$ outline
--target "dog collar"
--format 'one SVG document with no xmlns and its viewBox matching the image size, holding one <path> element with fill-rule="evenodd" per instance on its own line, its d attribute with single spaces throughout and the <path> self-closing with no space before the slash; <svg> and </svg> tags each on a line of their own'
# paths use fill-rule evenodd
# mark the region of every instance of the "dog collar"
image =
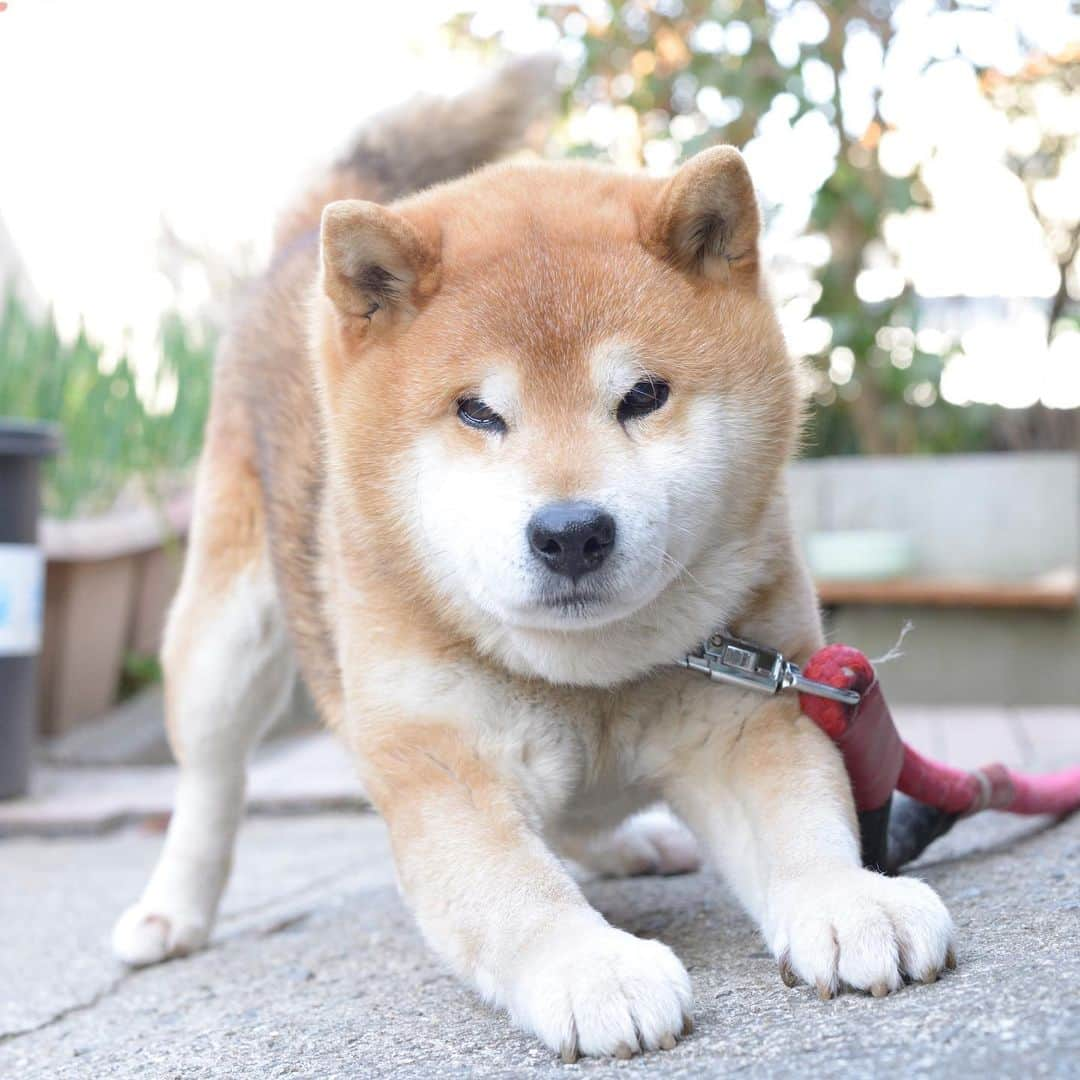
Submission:
<svg viewBox="0 0 1080 1080">
<path fill-rule="evenodd" d="M 697 652 L 689 653 L 677 662 L 678 666 L 699 672 L 714 680 L 771 694 L 790 689 L 851 705 L 859 704 L 860 694 L 854 690 L 834 687 L 805 677 L 797 665 L 787 659 L 777 650 L 716 631 L 704 641 Z"/>
</svg>

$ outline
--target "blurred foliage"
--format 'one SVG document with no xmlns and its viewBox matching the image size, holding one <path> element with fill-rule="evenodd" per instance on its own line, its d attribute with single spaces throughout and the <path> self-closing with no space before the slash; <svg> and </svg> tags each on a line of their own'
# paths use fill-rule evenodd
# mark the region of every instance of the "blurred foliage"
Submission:
<svg viewBox="0 0 1080 1080">
<path fill-rule="evenodd" d="M 824 239 L 827 253 L 812 269 L 807 316 L 827 322 L 831 335 L 818 351 L 808 350 L 813 402 L 805 450 L 810 454 L 942 452 L 985 449 L 1003 443 L 996 431 L 1004 410 L 992 406 L 951 404 L 940 397 L 940 376 L 954 344 L 920 334 L 918 301 L 883 238 L 888 218 L 928 205 L 929 194 L 915 162 L 909 175 L 892 175 L 883 168 L 879 149 L 890 128 L 882 114 L 880 79 L 854 111 L 845 91 L 851 49 L 878 56 L 884 70 L 895 34 L 895 0 L 586 0 L 570 3 L 536 3 L 538 16 L 553 25 L 566 74 L 562 120 L 556 136 L 556 152 L 664 171 L 703 148 L 723 141 L 741 147 L 760 133 L 771 112 L 792 125 L 809 116 L 837 146 L 831 169 L 813 195 L 803 235 Z M 461 47 L 497 52 L 502 33 L 469 13 L 449 23 L 452 39 Z M 858 290 L 858 278 L 869 270 L 885 272 L 893 287 Z M 984 3 L 940 0 L 936 7 L 943 15 L 986 7 Z M 786 209 L 764 204 L 766 221 Z"/>
<path fill-rule="evenodd" d="M 156 655 L 130 650 L 125 656 L 121 671 L 116 701 L 125 701 L 135 696 L 147 687 L 161 683 L 164 679 L 159 659 Z"/>
<path fill-rule="evenodd" d="M 1070 303 L 1069 278 L 1080 252 L 1080 222 L 1076 219 L 1061 189 L 1080 182 L 1080 176 L 1066 174 L 1066 162 L 1075 162 L 1080 136 L 1075 124 L 1065 125 L 1039 121 L 1041 113 L 1064 107 L 1074 110 L 1080 108 L 1080 45 L 1073 45 L 1052 58 L 1040 56 L 1032 58 L 1019 72 L 1010 76 L 991 70 L 984 72 L 980 83 L 986 96 L 1009 121 L 1011 130 L 1009 166 L 1023 183 L 1031 212 L 1041 226 L 1058 269 L 1058 286 L 1048 315 L 1048 337 L 1056 333 Z"/>
<path fill-rule="evenodd" d="M 207 335 L 183 324 L 177 316 L 166 318 L 160 329 L 160 365 L 147 377 L 139 378 L 126 355 L 112 365 L 105 365 L 101 348 L 90 341 L 82 331 L 71 344 L 62 340 L 52 319 L 33 319 L 14 295 L 7 296 L 0 314 L 0 416 L 58 422 L 63 432 L 63 452 L 46 466 L 45 512 L 62 517 L 108 510 L 122 493 L 133 490 L 136 497 L 156 503 L 164 497 L 169 479 L 185 472 L 197 458 L 209 402 L 213 344 Z"/>
</svg>

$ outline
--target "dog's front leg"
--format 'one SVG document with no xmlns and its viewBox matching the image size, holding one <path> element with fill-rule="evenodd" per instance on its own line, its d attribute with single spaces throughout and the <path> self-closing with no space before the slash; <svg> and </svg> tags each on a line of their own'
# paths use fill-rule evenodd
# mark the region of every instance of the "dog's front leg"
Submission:
<svg viewBox="0 0 1080 1080">
<path fill-rule="evenodd" d="M 910 878 L 890 878 L 861 868 L 854 806 L 842 760 L 832 743 L 792 703 L 775 700 L 756 708 L 730 727 L 718 727 L 711 738 L 681 758 L 668 795 L 672 802 L 703 839 L 715 861 L 761 929 L 789 986 L 798 978 L 815 987 L 823 998 L 831 997 L 842 984 L 881 996 L 900 987 L 904 977 L 930 982 L 951 959 L 952 924 L 945 907 L 926 883 Z"/>
<path fill-rule="evenodd" d="M 450 724 L 397 724 L 359 740 L 362 769 L 368 792 L 388 823 L 401 886 L 429 943 L 487 999 L 507 1009 L 514 1021 L 571 1061 L 578 1054 L 628 1056 L 641 1050 L 670 1049 L 688 1022 L 691 997 L 688 975 L 672 951 L 659 942 L 640 939 L 609 925 L 587 902 L 561 863 L 547 849 L 530 820 L 529 804 L 519 785 Z"/>
</svg>

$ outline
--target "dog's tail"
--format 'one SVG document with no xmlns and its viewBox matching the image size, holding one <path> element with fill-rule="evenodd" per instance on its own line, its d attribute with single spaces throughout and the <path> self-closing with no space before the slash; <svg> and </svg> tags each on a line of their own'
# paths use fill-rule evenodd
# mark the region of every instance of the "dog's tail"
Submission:
<svg viewBox="0 0 1080 1080">
<path fill-rule="evenodd" d="M 543 55 L 515 59 L 496 70 L 488 79 L 453 98 L 419 97 L 375 116 L 361 129 L 349 151 L 320 183 L 308 190 L 280 219 L 275 233 L 275 251 L 292 244 L 318 227 L 323 207 L 334 199 L 359 198 L 385 203 L 466 173 L 520 146 L 530 125 L 548 109 L 554 95 L 554 57 Z"/>
</svg>

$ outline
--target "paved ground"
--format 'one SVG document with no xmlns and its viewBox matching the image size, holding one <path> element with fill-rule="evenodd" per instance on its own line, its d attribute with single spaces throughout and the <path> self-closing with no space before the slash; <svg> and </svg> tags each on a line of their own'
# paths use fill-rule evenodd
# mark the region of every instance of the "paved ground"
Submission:
<svg viewBox="0 0 1080 1080">
<path fill-rule="evenodd" d="M 461 988 L 428 953 L 396 895 L 384 828 L 369 814 L 338 811 L 286 817 L 258 816 L 244 830 L 221 924 L 209 951 L 159 968 L 127 974 L 107 953 L 111 920 L 140 888 L 162 838 L 154 820 L 93 836 L 12 836 L 0 843 L 0 1078 L 106 1077 L 490 1077 L 604 1075 L 625 1071 L 677 1077 L 883 1075 L 1080 1076 L 1080 816 L 1054 825 L 987 814 L 962 824 L 929 853 L 917 871 L 939 889 L 958 923 L 960 966 L 931 987 L 912 987 L 881 1001 L 851 995 L 823 1004 L 807 989 L 786 990 L 748 921 L 711 876 L 594 882 L 588 895 L 615 924 L 673 945 L 692 973 L 697 1001 L 695 1034 L 670 1053 L 627 1062 L 562 1065 Z M 1011 761 L 1047 766 L 1080 760 L 1080 713 L 1074 710 L 995 725 L 974 715 L 908 714 L 903 724 L 926 748 L 960 761 L 998 756 L 995 740 L 1013 738 Z"/>
</svg>

